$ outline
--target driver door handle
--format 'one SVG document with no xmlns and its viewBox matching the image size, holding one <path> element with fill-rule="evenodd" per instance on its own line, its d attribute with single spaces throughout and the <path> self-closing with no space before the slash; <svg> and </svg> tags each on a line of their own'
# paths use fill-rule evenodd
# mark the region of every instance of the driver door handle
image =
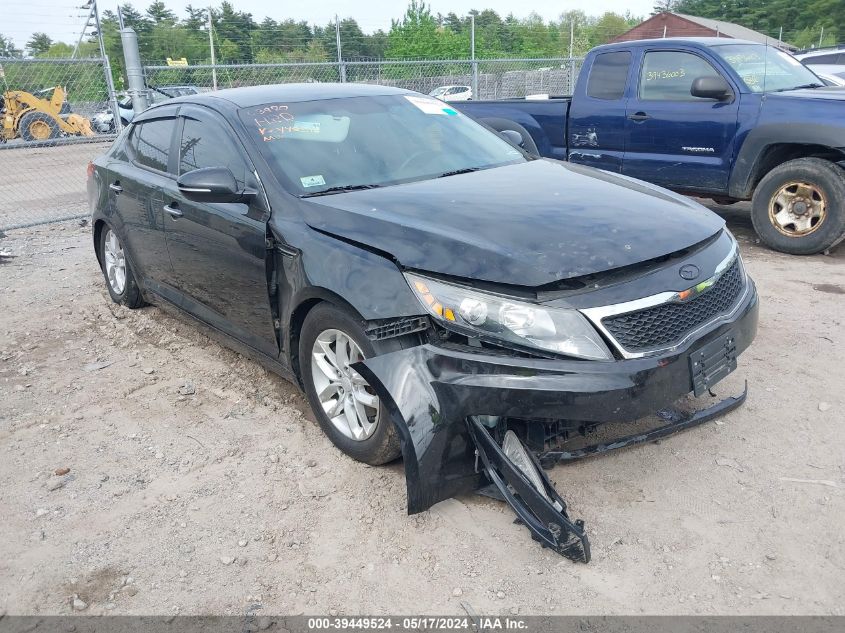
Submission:
<svg viewBox="0 0 845 633">
<path fill-rule="evenodd" d="M 651 119 L 651 116 L 644 112 L 641 111 L 627 116 L 628 119 L 635 122 L 640 122 L 645 121 Z"/>
<path fill-rule="evenodd" d="M 175 206 L 168 205 L 164 205 L 163 210 L 169 214 L 174 218 L 178 218 L 183 216 L 183 212 L 182 212 Z"/>
</svg>

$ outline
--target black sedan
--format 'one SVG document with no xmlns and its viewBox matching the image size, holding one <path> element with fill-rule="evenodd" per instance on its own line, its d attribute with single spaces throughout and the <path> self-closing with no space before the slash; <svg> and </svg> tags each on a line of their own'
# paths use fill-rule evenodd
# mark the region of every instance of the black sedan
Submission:
<svg viewBox="0 0 845 633">
<path fill-rule="evenodd" d="M 687 393 L 704 394 L 731 370 L 757 331 L 757 294 L 723 220 L 689 199 L 627 177 L 532 156 L 439 100 L 405 90 L 377 86 L 303 84 L 234 89 L 174 99 L 143 112 L 89 168 L 88 186 L 95 248 L 112 300 L 134 309 L 151 302 L 193 316 L 233 345 L 302 387 L 324 432 L 348 456 L 375 465 L 404 456 L 410 512 L 418 512 L 445 498 L 491 482 L 538 539 L 570 558 L 589 560 L 589 546 L 580 521 L 573 521 L 540 466 L 604 451 L 606 444 L 567 452 L 566 440 L 606 422 L 630 421 L 663 409 Z M 620 440 L 619 446 L 649 440 L 709 419 L 742 403 L 744 393 L 689 415 L 668 416 L 666 427 Z"/>
</svg>

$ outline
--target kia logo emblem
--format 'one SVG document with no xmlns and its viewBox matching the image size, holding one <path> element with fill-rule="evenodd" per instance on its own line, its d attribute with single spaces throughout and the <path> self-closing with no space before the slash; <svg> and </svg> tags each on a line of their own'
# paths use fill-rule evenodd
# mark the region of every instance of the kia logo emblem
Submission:
<svg viewBox="0 0 845 633">
<path fill-rule="evenodd" d="M 679 273 L 682 278 L 686 280 L 692 280 L 696 279 L 700 275 L 700 271 L 698 267 L 692 264 L 688 264 L 680 267 Z"/>
</svg>

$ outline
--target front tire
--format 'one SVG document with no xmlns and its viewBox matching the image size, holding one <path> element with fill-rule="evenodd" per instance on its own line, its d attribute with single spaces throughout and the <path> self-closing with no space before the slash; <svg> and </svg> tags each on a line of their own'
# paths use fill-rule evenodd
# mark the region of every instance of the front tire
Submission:
<svg viewBox="0 0 845 633">
<path fill-rule="evenodd" d="M 379 465 L 395 460 L 401 453 L 399 438 L 386 408 L 363 378 L 348 366 L 357 361 L 412 346 L 416 342 L 412 336 L 399 337 L 372 342 L 367 336 L 360 318 L 330 303 L 320 303 L 308 313 L 302 327 L 299 344 L 300 377 L 310 405 L 321 428 L 337 447 L 352 458 L 371 465 Z"/>
<path fill-rule="evenodd" d="M 764 243 L 775 250 L 791 254 L 806 255 L 822 252 L 836 245 L 845 237 L 845 172 L 830 161 L 816 158 L 804 158 L 786 162 L 773 170 L 762 179 L 753 196 L 751 219 L 756 232 Z"/>
<path fill-rule="evenodd" d="M 104 226 L 100 236 L 100 258 L 101 268 L 104 275 L 108 292 L 114 302 L 132 309 L 142 307 L 144 302 L 132 268 L 126 256 L 122 242 L 116 232 L 110 226 Z"/>
</svg>

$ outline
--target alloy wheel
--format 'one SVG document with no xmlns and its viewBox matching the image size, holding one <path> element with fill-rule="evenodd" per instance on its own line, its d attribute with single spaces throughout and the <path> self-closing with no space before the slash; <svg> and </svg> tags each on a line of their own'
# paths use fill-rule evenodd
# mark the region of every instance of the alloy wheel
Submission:
<svg viewBox="0 0 845 633">
<path fill-rule="evenodd" d="M 314 388 L 325 414 L 338 431 L 352 440 L 360 441 L 368 439 L 376 430 L 380 405 L 378 398 L 362 376 L 352 369 L 351 365 L 366 358 L 360 348 L 350 336 L 340 330 L 329 329 L 320 333 L 313 344 L 311 370 Z"/>
<path fill-rule="evenodd" d="M 111 288 L 115 294 L 120 295 L 124 292 L 126 285 L 126 264 L 125 255 L 121 244 L 116 234 L 110 229 L 108 229 L 104 240 L 104 254 L 106 273 L 107 278 Z"/>
</svg>

